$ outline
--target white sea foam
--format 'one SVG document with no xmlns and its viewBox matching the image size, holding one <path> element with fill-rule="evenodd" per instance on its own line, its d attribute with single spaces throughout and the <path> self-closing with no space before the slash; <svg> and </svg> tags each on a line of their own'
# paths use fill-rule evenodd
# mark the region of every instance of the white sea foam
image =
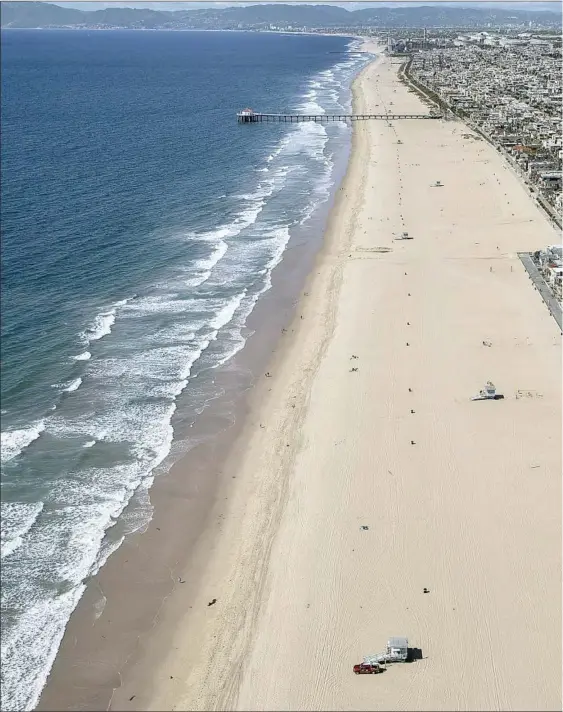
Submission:
<svg viewBox="0 0 563 712">
<path fill-rule="evenodd" d="M 233 315 L 245 296 L 243 291 L 226 302 L 218 300 L 204 331 L 196 338 L 193 330 L 184 328 L 182 336 L 194 338 L 190 347 L 152 348 L 129 361 L 130 368 L 121 369 L 120 359 L 99 359 L 88 365 L 89 378 L 86 387 L 96 391 L 96 378 L 111 390 L 115 387 L 115 395 L 101 411 L 68 421 L 64 416 L 64 409 L 47 419 L 50 436 L 61 438 L 87 434 L 86 448 L 95 441 L 129 444 L 133 459 L 128 463 L 106 468 L 90 468 L 54 484 L 49 496 L 50 507 L 56 510 L 40 528 L 19 536 L 19 556 L 24 560 L 48 561 L 50 572 L 55 568 L 57 579 L 67 581 L 71 590 L 53 600 L 45 600 L 33 579 L 22 581 L 19 588 L 10 592 L 23 600 L 34 599 L 35 603 L 19 616 L 18 624 L 3 636 L 3 655 L 10 660 L 5 676 L 12 707 L 29 709 L 36 701 L 60 642 L 67 619 L 82 593 L 84 577 L 94 574 L 120 544 L 123 537 L 113 540 L 105 539 L 105 533 L 122 513 L 137 489 L 152 482 L 151 472 L 163 462 L 170 450 L 172 439 L 171 419 L 176 407 L 175 403 L 134 403 L 131 398 L 139 385 L 144 385 L 146 395 L 151 394 L 151 386 L 161 378 L 162 394 L 174 398 L 188 382 L 170 380 L 170 359 L 178 376 L 188 377 L 191 365 Z M 197 300 L 161 300 L 145 302 L 139 300 L 122 313 L 122 319 L 151 319 L 156 307 L 176 310 L 193 308 Z M 129 529 L 133 531 L 145 526 L 152 509 L 148 500 L 129 522 Z M 19 652 L 31 643 L 32 631 L 41 628 L 41 634 L 34 639 L 37 658 L 24 663 Z M 177 323 L 169 336 L 180 335 L 181 327 Z M 4 602 L 8 607 L 16 602 L 11 596 Z M 96 614 L 103 615 L 103 605 Z M 37 568 L 37 577 L 43 573 Z"/>
<path fill-rule="evenodd" d="M 93 606 L 94 610 L 94 618 L 95 620 L 99 619 L 103 612 L 107 603 L 107 597 L 102 593 L 100 593 L 100 598 L 95 602 Z"/>
<path fill-rule="evenodd" d="M 141 443 L 151 451 L 162 452 L 162 457 L 166 456 L 172 436 L 170 421 L 175 408 L 174 400 L 185 388 L 193 365 L 217 335 L 218 331 L 230 321 L 246 295 L 244 291 L 227 300 L 204 300 L 209 315 L 205 321 L 200 322 L 200 333 L 196 337 L 191 323 L 189 332 L 184 326 L 184 335 L 194 338 L 186 343 L 167 346 L 153 346 L 152 335 L 140 343 L 133 358 L 106 358 L 93 361 L 89 370 L 89 386 L 95 394 L 98 382 L 113 393 L 104 408 L 100 406 L 95 414 L 88 412 L 83 419 L 75 418 L 69 423 L 62 414 L 50 419 L 49 432 L 61 439 L 82 436 L 104 442 Z M 174 300 L 148 298 L 130 304 L 122 317 L 141 320 L 163 308 L 168 314 L 188 311 L 198 308 L 198 299 Z M 167 399 L 168 403 L 156 403 L 134 404 L 141 393 L 146 397 Z M 181 326 L 175 325 L 167 335 L 168 338 L 178 337 Z M 144 467 L 144 475 L 148 474 L 154 463 Z"/>
<path fill-rule="evenodd" d="M 218 330 L 230 321 L 245 295 L 246 292 L 242 292 L 234 297 L 217 312 L 210 322 L 211 326 L 215 329 L 214 337 Z"/>
<path fill-rule="evenodd" d="M 219 226 L 212 231 L 197 233 L 188 233 L 187 238 L 204 243 L 212 243 L 212 254 L 189 265 L 189 277 L 183 280 L 183 286 L 192 287 L 198 287 L 208 280 L 217 264 L 225 257 L 229 248 L 229 242 L 256 223 L 267 201 L 274 193 L 279 191 L 284 187 L 287 176 L 294 169 L 289 166 L 279 166 L 255 188 L 254 192 L 232 196 L 241 201 L 242 205 L 238 213 L 230 223 Z M 285 137 L 270 159 L 276 156 L 291 142 L 291 137 Z"/>
<path fill-rule="evenodd" d="M 73 357 L 73 360 L 78 361 L 85 361 L 90 359 L 91 357 L 91 353 L 87 351 L 84 352 L 79 354 Z"/>
<path fill-rule="evenodd" d="M 297 130 L 293 132 L 291 141 L 285 150 L 284 155 L 295 157 L 303 156 L 304 155 L 316 160 L 322 159 L 325 146 L 328 140 L 328 135 L 325 126 L 314 122 L 305 122 L 298 125 Z"/>
<path fill-rule="evenodd" d="M 82 383 L 82 378 L 78 378 L 74 379 L 70 382 L 67 385 L 66 383 L 64 389 L 63 387 L 63 392 L 68 392 L 68 393 L 76 391 L 79 388 Z"/>
<path fill-rule="evenodd" d="M 304 102 L 299 106 L 299 110 L 305 114 L 316 115 L 326 114 L 325 110 L 316 100 L 318 97 L 317 93 L 313 91 L 306 93 Z"/>
<path fill-rule="evenodd" d="M 327 126 L 321 124 L 303 123 L 293 127 L 266 160 L 268 164 L 281 159 L 293 160 L 304 155 L 323 165 L 323 173 L 317 177 L 311 192 L 311 198 L 303 210 L 298 222 L 303 225 L 321 204 L 328 199 L 333 182 L 333 173 L 334 163 L 330 154 L 325 155 L 328 138 Z M 289 238 L 288 226 L 274 226 L 268 231 L 263 232 L 260 244 L 260 249 L 268 248 L 269 259 L 262 271 L 262 287 L 244 299 L 229 330 L 229 348 L 217 361 L 217 366 L 224 364 L 236 354 L 244 345 L 246 340 L 241 333 L 259 297 L 271 287 L 271 273 L 283 257 Z M 336 75 L 338 71 L 326 70 L 311 81 L 299 110 L 320 113 L 328 111 L 327 106 L 322 106 L 323 100 L 328 100 L 330 111 L 345 110 L 339 101 L 341 81 Z M 349 130 L 345 123 L 329 127 L 339 132 Z M 289 171 L 301 169 L 297 166 L 289 166 Z M 250 255 L 245 254 L 245 260 Z"/>
<path fill-rule="evenodd" d="M 303 113 L 308 114 L 320 115 L 326 113 L 326 109 L 323 106 L 319 104 L 321 91 L 323 88 L 322 84 L 318 81 L 313 79 L 309 84 L 308 91 L 302 96 L 302 103 L 298 106 L 298 110 Z"/>
<path fill-rule="evenodd" d="M 96 315 L 92 321 L 80 335 L 83 342 L 87 345 L 104 337 L 110 334 L 115 323 L 117 312 L 128 303 L 129 299 L 125 299 L 115 302 L 112 306 Z M 76 360 L 89 360 L 90 354 L 86 357 L 83 353 L 80 358 L 76 358 Z M 86 350 L 85 354 L 90 353 Z"/>
<path fill-rule="evenodd" d="M 28 607 L 21 610 L 17 627 L 10 628 L 4 627 L 1 642 L 3 697 L 3 710 L 33 710 L 38 703 L 41 692 L 49 674 L 65 630 L 66 623 L 85 589 L 85 585 L 80 585 L 54 598 L 36 600 Z"/>
<path fill-rule="evenodd" d="M 197 287 L 204 283 L 209 278 L 214 267 L 221 261 L 228 251 L 228 242 L 255 223 L 265 205 L 268 198 L 277 190 L 281 188 L 289 169 L 286 167 L 282 167 L 257 186 L 253 193 L 234 196 L 244 203 L 238 213 L 230 223 L 219 226 L 212 231 L 197 233 L 188 233 L 187 237 L 202 242 L 208 242 L 212 244 L 212 254 L 189 265 L 190 276 L 184 281 L 184 286 Z"/>
<path fill-rule="evenodd" d="M 115 322 L 115 314 L 116 310 L 112 309 L 111 311 L 103 312 L 97 315 L 92 322 L 81 335 L 83 340 L 86 344 L 90 344 L 92 341 L 96 341 L 111 333 L 111 328 Z"/>
<path fill-rule="evenodd" d="M 49 495 L 49 509 L 38 513 L 26 529 L 9 535 L 18 546 L 5 556 L 8 565 L 17 558 L 29 561 L 28 572 L 6 596 L 7 607 L 26 602 L 17 625 L 2 636 L 2 655 L 9 662 L 2 677 L 9 692 L 9 709 L 28 709 L 35 705 L 54 658 L 69 617 L 84 589 L 83 578 L 95 573 L 122 541 L 122 530 L 113 529 L 116 521 L 127 522 L 127 532 L 144 528 L 152 513 L 148 491 L 155 475 L 167 466 L 173 436 L 172 423 L 178 395 L 208 368 L 226 362 L 243 347 L 248 334 L 246 323 L 260 296 L 271 287 L 271 273 L 283 257 L 290 235 L 289 226 L 276 218 L 276 209 L 285 205 L 295 196 L 296 223 L 308 219 L 329 193 L 333 164 L 327 141 L 345 126 L 326 126 L 306 123 L 287 128 L 287 133 L 270 152 L 259 175 L 252 174 L 258 185 L 228 199 L 240 200 L 240 208 L 231 221 L 186 236 L 202 242 L 201 257 L 176 273 L 173 281 L 155 286 L 153 293 L 116 303 L 99 311 L 82 334 L 84 346 L 112 334 L 102 354 L 91 360 L 89 350 L 75 356 L 76 361 L 89 361 L 83 365 L 85 376 L 76 397 L 62 400 L 58 410 L 46 419 L 49 436 L 63 443 L 67 439 L 87 449 L 96 444 L 95 452 L 80 451 L 83 468 L 54 481 Z M 317 74 L 300 98 L 317 112 L 338 110 L 341 69 Z M 47 599 L 43 579 L 50 574 L 62 593 L 53 599 Z M 16 455 L 40 434 L 32 436 L 26 431 Z M 199 413 L 215 396 L 207 394 L 195 408 Z M 111 465 L 111 454 L 116 451 L 118 464 Z M 102 467 L 104 452 L 108 452 L 108 466 Z M 63 384 L 68 391 L 79 379 Z M 142 506 L 136 506 L 142 492 L 144 497 Z M 289 185 L 295 193 L 281 192 Z M 103 615 L 103 600 L 96 613 Z M 126 507 L 133 497 L 136 507 Z"/>
<path fill-rule="evenodd" d="M 211 255 L 204 259 L 200 259 L 190 266 L 190 277 L 185 280 L 185 286 L 196 287 L 206 281 L 211 274 L 213 267 L 223 258 L 227 251 L 228 247 L 226 242 L 219 237 L 213 246 Z"/>
<path fill-rule="evenodd" d="M 145 477 L 134 494 L 135 508 L 123 515 L 121 523 L 126 536 L 140 531 L 144 531 L 152 518 L 153 508 L 150 498 L 150 489 L 154 481 L 154 476 Z M 155 465 L 154 472 L 159 472 L 159 465 Z"/>
<path fill-rule="evenodd" d="M 44 506 L 43 502 L 32 503 L 1 501 L 0 506 L 1 515 L 0 520 L 1 558 L 4 558 L 15 551 L 22 544 L 24 535 L 28 532 L 41 512 Z"/>
<path fill-rule="evenodd" d="M 24 428 L 4 431 L 0 434 L 1 450 L 0 448 L 1 462 L 4 463 L 16 457 L 35 440 L 40 437 L 45 428 L 45 420 L 38 420 Z"/>
<path fill-rule="evenodd" d="M 188 309 L 188 300 L 179 298 L 178 295 L 170 294 L 159 294 L 142 297 L 127 305 L 124 311 L 124 317 L 133 316 L 143 316 L 152 313 L 186 313 Z M 93 363 L 92 368 L 98 367 Z"/>
<path fill-rule="evenodd" d="M 306 205 L 298 222 L 303 225 L 329 196 L 334 181 L 333 174 L 334 163 L 331 155 L 325 155 L 328 138 L 327 126 L 313 123 L 304 123 L 295 126 L 266 159 L 268 165 L 280 157 L 297 157 L 304 154 L 323 165 L 323 173 L 317 178 L 313 188 L 311 200 Z M 262 248 L 268 246 L 270 258 L 262 272 L 263 276 L 262 288 L 244 299 L 229 330 L 229 348 L 217 362 L 217 366 L 224 364 L 243 348 L 245 340 L 241 333 L 260 296 L 271 287 L 271 273 L 282 259 L 289 240 L 289 232 L 286 226 L 278 226 L 264 233 L 265 240 L 260 243 Z M 310 82 L 309 89 L 304 95 L 299 110 L 306 112 L 324 113 L 329 111 L 344 111 L 347 107 L 340 102 L 342 83 L 342 76 L 351 66 L 359 66 L 359 62 L 344 62 L 332 69 L 322 72 Z M 331 130 L 340 132 L 350 130 L 344 122 L 329 126 Z M 328 105 L 323 105 L 323 101 L 328 101 Z"/>
<path fill-rule="evenodd" d="M 287 135 L 289 136 L 284 137 L 270 155 L 266 158 L 266 162 L 269 163 L 275 159 L 283 150 L 286 145 L 290 142 L 291 138 L 291 134 Z"/>
<path fill-rule="evenodd" d="M 262 271 L 263 277 L 262 285 L 253 295 L 244 297 L 225 324 L 233 320 L 233 324 L 228 345 L 224 352 L 217 360 L 213 367 L 216 368 L 226 363 L 231 359 L 244 347 L 246 340 L 241 333 L 259 298 L 271 288 L 271 274 L 273 270 L 281 261 L 290 236 L 288 226 L 283 226 L 271 230 L 265 237 L 263 245 L 267 244 L 269 248 L 270 258 Z"/>
<path fill-rule="evenodd" d="M 16 537 L 1 543 L 1 549 L 0 558 L 4 558 L 15 551 L 21 545 L 23 540 L 21 536 L 16 536 Z"/>
</svg>

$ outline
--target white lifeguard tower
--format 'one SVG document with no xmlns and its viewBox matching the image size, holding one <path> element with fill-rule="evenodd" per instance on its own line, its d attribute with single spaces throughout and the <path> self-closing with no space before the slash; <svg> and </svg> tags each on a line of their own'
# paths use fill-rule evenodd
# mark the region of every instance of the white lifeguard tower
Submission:
<svg viewBox="0 0 563 712">
<path fill-rule="evenodd" d="M 386 650 L 382 653 L 365 656 L 363 660 L 363 665 L 386 665 L 390 663 L 401 662 L 406 662 L 408 659 L 408 637 L 392 637 L 388 639 Z"/>
<path fill-rule="evenodd" d="M 504 399 L 504 395 L 498 394 L 495 385 L 491 381 L 487 381 L 484 388 L 480 390 L 479 394 L 470 399 L 474 401 L 483 400 L 499 400 Z"/>
</svg>

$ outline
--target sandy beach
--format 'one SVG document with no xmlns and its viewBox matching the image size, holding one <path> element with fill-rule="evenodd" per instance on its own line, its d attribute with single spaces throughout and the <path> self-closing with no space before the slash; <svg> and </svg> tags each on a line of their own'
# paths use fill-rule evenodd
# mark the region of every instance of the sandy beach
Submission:
<svg viewBox="0 0 563 712">
<path fill-rule="evenodd" d="M 125 675 L 117 675 L 110 710 L 561 710 L 561 342 L 559 329 L 529 279 L 517 255 L 558 241 L 553 227 L 494 149 L 457 121 L 365 121 L 355 125 L 352 157 L 329 221 L 324 245 L 293 320 L 258 386 L 251 392 L 248 415 L 221 475 L 222 489 L 182 578 L 191 580 L 197 570 L 197 585 L 177 586 L 167 595 L 151 634 L 143 637 Z M 354 111 L 427 113 L 428 108 L 397 79 L 398 61 L 381 57 L 364 70 L 354 84 Z M 354 676 L 351 667 L 365 655 L 382 651 L 389 636 L 406 636 L 423 659 L 391 667 L 381 676 Z M 487 380 L 493 381 L 505 400 L 471 402 Z M 405 230 L 413 240 L 395 240 Z"/>
</svg>

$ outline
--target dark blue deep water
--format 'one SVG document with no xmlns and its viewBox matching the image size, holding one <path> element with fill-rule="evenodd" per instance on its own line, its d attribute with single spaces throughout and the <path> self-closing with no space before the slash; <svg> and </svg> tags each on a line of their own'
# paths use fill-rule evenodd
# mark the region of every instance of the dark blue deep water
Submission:
<svg viewBox="0 0 563 712">
<path fill-rule="evenodd" d="M 164 466 L 173 439 L 172 419 L 180 393 L 202 406 L 212 395 L 212 379 L 204 377 L 245 346 L 245 324 L 260 295 L 270 288 L 270 278 L 295 230 L 304 229 L 333 189 L 335 160 L 350 138 L 346 125 L 236 125 L 235 112 L 248 106 L 261 111 L 338 111 L 349 106 L 349 81 L 365 60 L 345 38 L 239 33 L 7 31 L 2 33 L 2 254 L 2 679 L 4 711 L 34 707 L 71 613 L 83 591 L 83 580 L 97 570 L 122 539 L 107 536 L 132 498 L 150 487 L 155 466 Z M 140 508 L 133 529 L 150 516 L 150 508 Z"/>
</svg>

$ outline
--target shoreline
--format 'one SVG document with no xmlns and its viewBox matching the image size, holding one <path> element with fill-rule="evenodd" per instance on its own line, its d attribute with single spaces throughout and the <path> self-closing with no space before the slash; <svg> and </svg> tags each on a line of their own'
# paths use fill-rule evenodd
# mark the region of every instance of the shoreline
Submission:
<svg viewBox="0 0 563 712">
<path fill-rule="evenodd" d="M 499 158 L 475 139 L 464 139 L 465 126 L 423 121 L 375 127 L 375 122 L 355 130 L 351 162 L 331 214 L 323 249 L 308 282 L 294 333 L 270 364 L 271 379 L 262 381 L 251 395 L 250 414 L 224 473 L 239 480 L 224 508 L 216 508 L 222 534 L 201 543 L 201 587 L 187 612 L 181 600 L 171 604 L 151 642 L 152 653 L 114 696 L 111 709 L 277 710 L 330 709 L 552 709 L 561 697 L 557 657 L 528 660 L 510 652 L 536 648 L 560 622 L 560 338 L 555 325 L 530 285 L 516 255 L 524 246 L 531 249 L 552 236 L 552 228 Z M 385 675 L 357 680 L 350 667 L 364 655 L 382 649 L 388 635 L 407 635 L 422 657 L 410 666 L 393 666 Z M 395 62 L 372 63 L 357 80 L 355 102 L 394 101 L 410 107 L 417 101 L 397 84 Z M 473 403 L 469 397 L 490 377 L 506 396 L 500 403 Z M 397 243 L 392 236 L 406 228 L 415 240 Z M 525 399 L 518 395 L 524 382 L 533 384 Z M 428 188 L 440 176 L 445 188 Z"/>
<path fill-rule="evenodd" d="M 125 574 L 146 591 L 169 589 L 154 628 L 145 627 L 125 675 L 116 675 L 109 709 L 472 709 L 551 708 L 561 696 L 557 655 L 533 661 L 513 651 L 535 649 L 560 623 L 560 423 L 560 336 L 521 268 L 516 252 L 540 245 L 552 229 L 499 158 L 485 146 L 461 138 L 460 123 L 416 122 L 354 127 L 349 165 L 332 208 L 323 242 L 286 335 L 276 347 L 263 378 L 252 389 L 219 473 L 211 468 L 217 454 L 204 445 L 196 465 L 212 477 L 193 479 L 218 488 L 198 539 L 184 547 L 192 550 L 168 570 L 166 538 L 178 541 L 180 518 L 203 516 L 197 504 L 204 491 L 190 492 L 182 475 L 187 459 L 153 487 L 155 510 L 152 535 L 126 543 L 101 571 L 115 587 Z M 354 107 L 377 102 L 419 105 L 396 81 L 396 62 L 381 58 L 364 68 L 353 84 Z M 414 665 L 393 667 L 383 676 L 355 679 L 350 665 L 383 647 L 388 635 L 406 635 L 423 656 Z M 105 609 L 97 625 L 111 632 L 114 615 L 130 616 L 129 630 L 138 630 L 143 614 L 127 601 Z M 502 402 L 473 404 L 468 397 L 490 377 L 506 395 Z M 392 235 L 407 228 L 415 240 L 397 244 Z M 161 580 L 144 576 L 162 559 Z M 514 395 L 521 386 L 540 396 L 521 399 Z M 446 187 L 431 192 L 426 187 L 438 176 Z M 428 584 L 431 596 L 420 595 Z"/>
<path fill-rule="evenodd" d="M 113 692 L 139 656 L 138 647 L 153 628 L 163 606 L 176 596 L 183 602 L 196 596 L 200 571 L 205 564 L 197 549 L 211 547 L 222 517 L 222 502 L 229 497 L 235 484 L 223 467 L 254 409 L 255 393 L 265 379 L 252 374 L 264 373 L 284 348 L 292 326 L 296 325 L 304 287 L 323 247 L 323 233 L 347 166 L 335 163 L 335 185 L 326 204 L 322 206 L 311 227 L 314 239 L 300 237 L 288 250 L 272 275 L 272 288 L 263 294 L 246 324 L 252 333 L 245 346 L 216 376 L 217 385 L 226 390 L 225 406 L 205 411 L 189 434 L 198 444 L 175 461 L 168 472 L 157 476 L 150 490 L 153 516 L 147 525 L 125 539 L 96 575 L 87 582 L 87 588 L 69 622 L 49 676 L 35 710 L 84 708 L 107 709 Z M 178 439 L 185 438 L 185 425 L 181 421 L 182 404 L 179 403 Z M 151 581 L 142 595 L 137 587 L 146 583 L 147 576 Z M 348 163 L 351 146 L 341 160 Z M 131 603 L 125 612 L 122 596 Z M 228 409 L 232 406 L 230 396 L 236 399 L 234 412 Z M 68 685 L 70 668 L 74 685 Z M 104 659 L 101 668 L 93 663 Z M 140 641 L 131 642 L 131 634 Z"/>
<path fill-rule="evenodd" d="M 230 524 L 239 535 L 246 522 L 252 529 L 252 534 L 244 533 L 242 540 L 246 543 L 250 538 L 257 543 L 257 549 L 252 552 L 252 572 L 262 568 L 261 576 L 265 575 L 266 557 L 262 558 L 262 545 L 269 540 L 283 511 L 286 482 L 281 471 L 273 488 L 268 481 L 263 489 L 260 482 L 241 481 L 248 439 L 269 428 L 258 422 L 265 403 L 274 404 L 281 398 L 287 397 L 283 372 L 294 371 L 295 359 L 299 360 L 299 345 L 316 316 L 317 306 L 309 297 L 314 288 L 324 291 L 326 276 L 318 270 L 331 261 L 339 226 L 338 216 L 342 205 L 348 201 L 347 188 L 351 167 L 361 162 L 357 134 L 353 131 L 349 162 L 331 209 L 320 250 L 316 253 L 284 340 L 280 341 L 267 362 L 269 377 L 259 378 L 249 393 L 246 405 L 246 414 L 239 431 L 232 441 L 223 468 L 226 498 L 230 503 L 217 502 L 210 519 L 216 524 L 206 528 L 197 544 L 194 559 L 186 572 L 198 571 L 201 584 L 190 598 L 187 610 L 185 596 L 172 601 L 162 617 L 160 630 L 152 641 L 150 655 L 141 658 L 137 668 L 119 689 L 115 690 L 109 709 L 159 709 L 178 708 L 167 696 L 163 698 L 159 680 L 178 680 L 176 676 L 167 674 L 170 660 L 178 649 L 173 643 L 179 629 L 188 629 L 193 640 L 182 653 L 188 653 L 189 659 L 182 658 L 182 668 L 193 668 L 196 676 L 212 655 L 211 650 L 201 655 L 198 645 L 215 647 L 215 636 L 208 631 L 209 619 L 197 613 L 190 615 L 190 610 L 209 604 L 217 584 L 208 569 L 209 552 L 215 553 L 222 544 L 229 550 L 227 557 L 230 566 L 237 558 L 238 542 L 234 542 L 234 552 L 229 541 Z M 233 682 L 230 678 L 242 663 L 249 632 L 246 628 L 248 615 L 246 612 L 236 634 L 236 641 L 230 637 L 228 660 L 220 672 L 214 667 L 214 688 L 232 688 Z M 195 694 L 185 709 L 232 709 L 232 699 L 228 691 L 219 705 L 213 693 L 204 699 Z M 307 407 L 292 407 L 291 422 L 283 424 L 284 430 L 289 428 L 288 438 L 297 433 Z M 357 84 L 363 73 L 381 61 L 378 56 L 359 72 L 352 85 L 353 105 L 358 101 Z M 231 490 L 227 489 L 232 479 L 240 480 Z M 218 635 L 222 626 L 219 618 L 219 627 L 212 628 Z M 193 647 L 198 648 L 198 654 L 193 654 Z M 313 376 L 305 373 L 306 381 Z M 209 612 L 217 610 L 206 606 Z M 277 453 L 280 457 L 284 454 L 282 450 Z"/>
</svg>

